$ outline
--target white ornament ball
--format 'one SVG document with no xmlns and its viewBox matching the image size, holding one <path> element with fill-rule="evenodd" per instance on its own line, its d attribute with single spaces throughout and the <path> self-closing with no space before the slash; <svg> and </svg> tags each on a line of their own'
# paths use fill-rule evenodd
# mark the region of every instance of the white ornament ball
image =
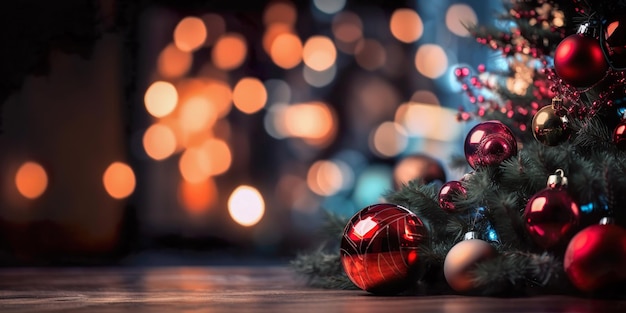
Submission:
<svg viewBox="0 0 626 313">
<path fill-rule="evenodd" d="M 477 288 L 472 271 L 477 263 L 495 257 L 497 253 L 496 249 L 490 244 L 485 241 L 478 239 L 465 239 L 452 247 L 447 254 L 444 263 L 444 275 L 451 288 L 458 292 L 467 292 Z"/>
</svg>

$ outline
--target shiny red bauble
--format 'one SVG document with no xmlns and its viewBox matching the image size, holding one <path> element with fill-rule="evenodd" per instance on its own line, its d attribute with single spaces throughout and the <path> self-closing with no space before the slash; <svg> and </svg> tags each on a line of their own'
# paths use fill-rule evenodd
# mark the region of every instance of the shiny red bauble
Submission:
<svg viewBox="0 0 626 313">
<path fill-rule="evenodd" d="M 469 131 L 466 137 L 464 145 L 464 150 L 466 159 L 471 167 L 475 169 L 481 166 L 487 166 L 498 165 L 503 161 L 517 154 L 517 142 L 513 133 L 508 127 L 501 122 L 496 120 L 482 122 L 476 125 Z"/>
<path fill-rule="evenodd" d="M 626 150 L 626 120 L 622 120 L 618 124 L 613 131 L 612 138 L 612 142 L 621 150 Z"/>
<path fill-rule="evenodd" d="M 608 54 L 608 57 L 612 65 L 617 68 L 622 68 L 626 67 L 626 15 L 619 15 L 608 18 L 604 31 L 605 41 L 606 50 Z"/>
<path fill-rule="evenodd" d="M 602 51 L 599 41 L 591 37 L 580 34 L 574 34 L 563 39 L 555 49 L 554 60 L 554 68 L 557 76 L 567 83 L 575 87 L 589 87 L 601 80 L 605 76 L 609 66 Z"/>
<path fill-rule="evenodd" d="M 573 233 L 578 225 L 580 217 L 580 211 L 578 206 L 569 194 L 563 189 L 559 188 L 553 189 L 547 188 L 535 194 L 527 203 L 523 216 L 526 229 L 536 244 L 546 249 L 551 248 L 569 238 Z"/>
<path fill-rule="evenodd" d="M 350 280 L 361 289 L 375 294 L 388 295 L 397 294 L 410 288 L 415 284 L 420 273 L 420 254 L 418 250 L 421 245 L 426 244 L 427 231 L 423 223 L 414 213 L 403 207 L 395 204 L 382 203 L 369 206 L 361 210 L 349 220 L 344 230 L 340 248 L 340 259 L 344 270 Z"/>
<path fill-rule="evenodd" d="M 616 284 L 626 283 L 626 229 L 613 224 L 608 224 L 602 225 L 598 224 L 587 227 L 575 235 L 570 241 L 564 256 L 564 268 L 572 284 L 581 291 L 590 292 L 599 290 L 605 287 L 609 287 Z"/>
<path fill-rule="evenodd" d="M 444 210 L 448 212 L 453 212 L 456 210 L 457 206 L 455 202 L 456 201 L 467 197 L 467 190 L 460 181 L 449 181 L 442 185 L 439 191 L 438 198 L 438 202 L 440 207 Z"/>
</svg>

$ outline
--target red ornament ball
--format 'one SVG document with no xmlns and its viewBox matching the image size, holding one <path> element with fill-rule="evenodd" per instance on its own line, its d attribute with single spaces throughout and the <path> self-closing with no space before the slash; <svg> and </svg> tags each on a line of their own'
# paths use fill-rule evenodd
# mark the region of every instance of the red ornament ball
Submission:
<svg viewBox="0 0 626 313">
<path fill-rule="evenodd" d="M 615 128 L 612 135 L 612 142 L 621 150 L 626 150 L 626 120 L 623 120 L 619 122 L 619 123 Z"/>
<path fill-rule="evenodd" d="M 453 212 L 456 210 L 456 206 L 455 201 L 459 199 L 467 197 L 467 191 L 460 181 L 449 181 L 442 185 L 439 191 L 438 198 L 438 202 L 440 207 L 444 210 L 449 212 Z"/>
<path fill-rule="evenodd" d="M 608 57 L 612 65 L 617 68 L 621 68 L 626 67 L 626 15 L 619 15 L 609 18 L 604 29 L 605 42 L 606 50 L 608 53 Z"/>
<path fill-rule="evenodd" d="M 546 188 L 535 194 L 527 203 L 523 216 L 526 229 L 536 244 L 546 249 L 552 248 L 570 236 L 579 222 L 580 216 L 580 211 L 578 205 L 564 189 L 558 188 L 554 189 Z"/>
<path fill-rule="evenodd" d="M 596 291 L 604 287 L 608 287 L 613 284 L 626 283 L 626 229 L 613 224 L 599 224 L 588 226 L 576 234 L 570 241 L 564 256 L 564 267 L 569 279 L 575 287 L 582 291 L 589 292 Z"/>
<path fill-rule="evenodd" d="M 605 75 L 608 69 L 608 64 L 605 58 L 598 40 L 581 34 L 573 34 L 562 40 L 556 48 L 554 58 L 554 68 L 557 75 L 565 82 L 575 87 L 588 87 L 600 81 Z"/>
<path fill-rule="evenodd" d="M 426 243 L 427 232 L 423 223 L 415 214 L 403 207 L 395 204 L 382 203 L 369 206 L 361 210 L 350 219 L 344 230 L 340 248 L 340 259 L 344 270 L 350 280 L 359 288 L 374 294 L 388 295 L 397 294 L 410 288 L 416 282 L 420 272 L 418 247 Z"/>
<path fill-rule="evenodd" d="M 498 165 L 503 161 L 517 154 L 517 142 L 513 133 L 508 127 L 501 122 L 496 120 L 482 122 L 476 125 L 469 131 L 465 139 L 464 150 L 466 159 L 471 167 L 475 169 L 480 166 L 485 166 Z"/>
</svg>

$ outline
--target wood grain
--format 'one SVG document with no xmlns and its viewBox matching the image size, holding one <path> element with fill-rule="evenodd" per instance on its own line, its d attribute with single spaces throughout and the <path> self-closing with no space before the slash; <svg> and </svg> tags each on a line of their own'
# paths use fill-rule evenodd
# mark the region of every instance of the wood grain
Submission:
<svg viewBox="0 0 626 313">
<path fill-rule="evenodd" d="M 242 267 L 178 267 L 127 268 L 10 268 L 0 269 L 0 312 L 184 312 L 188 313 L 213 312 L 386 312 L 391 313 L 414 312 L 470 313 L 511 312 L 626 312 L 626 301 L 611 301 L 558 296 L 547 296 L 527 298 L 498 298 L 451 296 L 439 296 L 419 297 L 415 296 L 393 297 L 374 296 L 358 290 L 330 290 L 310 288 L 287 268 L 278 266 Z"/>
</svg>

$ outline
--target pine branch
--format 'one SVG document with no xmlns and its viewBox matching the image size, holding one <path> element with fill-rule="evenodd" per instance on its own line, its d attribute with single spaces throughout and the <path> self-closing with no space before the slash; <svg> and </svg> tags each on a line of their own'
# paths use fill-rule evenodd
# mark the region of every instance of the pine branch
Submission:
<svg viewBox="0 0 626 313">
<path fill-rule="evenodd" d="M 290 262 L 291 268 L 298 274 L 306 278 L 307 284 L 313 287 L 332 289 L 356 289 L 356 287 L 348 278 L 345 274 L 341 265 L 339 253 L 328 253 L 323 251 L 323 249 L 319 249 L 311 253 L 297 255 L 295 259 Z"/>
<path fill-rule="evenodd" d="M 344 229 L 350 217 L 344 217 L 337 214 L 329 210 L 322 210 L 323 214 L 324 214 L 323 219 L 324 222 L 317 233 L 317 236 L 323 241 L 331 241 L 336 242 L 340 240 L 343 234 Z"/>
<path fill-rule="evenodd" d="M 430 245 L 426 245 L 420 248 L 420 255 L 421 261 L 425 263 L 427 267 L 443 267 L 443 266 L 447 253 L 451 248 L 458 240 L 452 237 L 442 238 L 442 240 L 436 240 L 432 241 Z"/>
<path fill-rule="evenodd" d="M 572 128 L 576 130 L 576 135 L 573 141 L 573 145 L 581 148 L 585 148 L 589 150 L 599 149 L 604 150 L 608 149 L 614 144 L 610 141 L 611 136 L 606 126 L 604 121 L 598 118 L 588 119 L 585 123 L 577 121 L 572 121 Z"/>
<path fill-rule="evenodd" d="M 433 184 L 422 185 L 417 181 L 410 181 L 398 190 L 389 192 L 383 196 L 386 201 L 403 206 L 417 215 L 431 230 L 436 232 L 444 229 L 448 219 L 448 215 L 438 206 L 437 198 L 439 189 L 437 185 Z"/>
<path fill-rule="evenodd" d="M 519 153 L 517 157 L 506 160 L 501 164 L 502 178 L 501 177 L 503 187 L 512 192 L 517 192 L 525 197 L 545 187 L 547 174 L 544 168 L 534 162 L 534 157 L 528 154 L 529 150 L 524 150 Z"/>
<path fill-rule="evenodd" d="M 432 240 L 438 243 L 448 242 L 449 241 L 455 242 L 459 241 L 468 230 L 469 232 L 470 227 L 467 218 L 465 220 L 455 216 L 449 218 L 447 223 L 444 228 L 445 232 Z"/>
<path fill-rule="evenodd" d="M 473 271 L 476 284 L 480 287 L 478 292 L 482 295 L 510 295 L 523 296 L 532 293 L 529 289 L 545 287 L 552 282 L 564 276 L 561 262 L 551 255 L 547 253 L 539 254 L 528 253 L 512 250 L 514 251 L 504 251 L 498 257 L 484 262 L 478 263 Z"/>
<path fill-rule="evenodd" d="M 497 188 L 497 182 L 500 174 L 497 167 L 483 167 L 475 170 L 472 174 L 467 176 L 464 182 L 465 189 L 467 190 L 467 197 L 457 202 L 460 209 L 468 210 L 472 211 L 481 206 L 485 205 L 489 198 L 494 197 L 494 188 Z"/>
<path fill-rule="evenodd" d="M 449 168 L 456 170 L 463 170 L 467 168 L 468 164 L 466 159 L 464 155 L 457 154 L 451 156 L 449 161 L 448 164 Z"/>
<path fill-rule="evenodd" d="M 529 246 L 529 242 L 525 230 L 522 215 L 525 201 L 522 201 L 517 194 L 511 193 L 506 193 L 501 195 L 501 199 L 497 204 L 490 204 L 487 212 L 487 216 L 498 236 L 500 242 L 504 242 L 517 249 L 522 249 Z"/>
</svg>

